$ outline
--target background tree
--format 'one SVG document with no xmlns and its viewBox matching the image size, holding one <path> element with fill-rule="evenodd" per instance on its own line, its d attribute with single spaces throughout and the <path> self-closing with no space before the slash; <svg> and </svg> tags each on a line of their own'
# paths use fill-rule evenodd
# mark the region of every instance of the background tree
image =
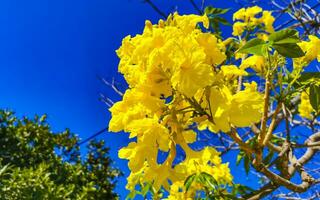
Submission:
<svg viewBox="0 0 320 200">
<path fill-rule="evenodd" d="M 109 149 L 105 146 L 104 141 L 93 140 L 87 145 L 86 156 L 81 156 L 79 145 L 79 138 L 68 130 L 54 134 L 46 121 L 46 116 L 35 116 L 33 120 L 26 117 L 19 119 L 11 112 L 0 109 L 0 199 L 87 199 L 117 199 L 118 195 L 113 192 L 115 185 L 115 178 L 121 174 L 118 170 L 111 166 L 112 162 L 109 157 Z"/>
</svg>

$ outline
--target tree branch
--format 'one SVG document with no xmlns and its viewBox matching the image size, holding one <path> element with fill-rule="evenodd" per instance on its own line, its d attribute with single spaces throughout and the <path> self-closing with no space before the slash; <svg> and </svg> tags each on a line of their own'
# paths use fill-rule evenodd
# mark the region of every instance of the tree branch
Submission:
<svg viewBox="0 0 320 200">
<path fill-rule="evenodd" d="M 167 18 L 167 14 L 166 14 L 162 11 L 150 0 L 144 0 L 144 2 L 150 5 L 158 14 L 164 18 Z"/>
</svg>

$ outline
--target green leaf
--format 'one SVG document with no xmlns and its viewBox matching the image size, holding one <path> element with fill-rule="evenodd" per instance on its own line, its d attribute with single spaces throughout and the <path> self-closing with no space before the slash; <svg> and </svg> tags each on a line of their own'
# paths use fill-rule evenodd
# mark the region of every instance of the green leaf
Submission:
<svg viewBox="0 0 320 200">
<path fill-rule="evenodd" d="M 250 167 L 250 160 L 248 156 L 245 156 L 244 159 L 244 166 L 246 174 L 248 175 Z"/>
<path fill-rule="evenodd" d="M 240 151 L 238 155 L 237 154 L 236 165 L 238 166 L 242 159 L 243 159 L 244 155 L 245 155 L 243 151 Z"/>
<path fill-rule="evenodd" d="M 270 150 L 268 154 L 264 159 L 263 162 L 265 165 L 269 164 L 272 159 L 274 155 L 274 151 Z"/>
<path fill-rule="evenodd" d="M 193 174 L 188 177 L 187 178 L 184 183 L 185 188 L 186 186 L 186 191 L 188 191 L 191 185 L 194 181 L 196 177 L 196 174 Z"/>
<path fill-rule="evenodd" d="M 296 80 L 294 75 L 288 79 L 292 84 L 293 82 L 292 86 L 295 88 L 295 92 L 291 93 L 294 95 L 296 95 L 296 93 L 299 93 L 307 88 L 311 87 L 310 86 L 310 85 L 319 83 L 320 81 L 320 72 L 304 72 L 303 74 L 302 72 Z"/>
<path fill-rule="evenodd" d="M 202 179 L 202 183 L 206 185 L 211 189 L 212 189 L 212 190 L 216 188 L 217 185 L 218 187 L 218 183 L 217 182 L 212 175 L 211 175 L 207 173 L 203 172 L 198 176 L 201 177 L 200 180 Z"/>
<path fill-rule="evenodd" d="M 141 195 L 143 196 L 147 196 L 146 195 L 152 186 L 152 184 L 148 183 L 146 183 L 143 187 L 141 191 Z"/>
<path fill-rule="evenodd" d="M 310 96 L 309 94 L 310 103 L 315 111 L 318 113 L 320 110 L 320 85 L 311 85 L 310 88 Z"/>
<path fill-rule="evenodd" d="M 8 164 L 4 166 L 0 169 L 0 178 L 7 170 L 8 169 L 10 168 L 10 164 Z"/>
<path fill-rule="evenodd" d="M 255 38 L 249 41 L 242 47 L 237 51 L 240 53 L 253 54 L 261 56 L 264 56 L 266 54 L 268 46 L 265 41 L 257 38 Z"/>
<path fill-rule="evenodd" d="M 292 58 L 296 58 L 304 56 L 305 54 L 300 47 L 296 44 L 290 43 L 286 43 L 288 44 L 273 44 L 272 47 L 280 54 L 285 57 Z"/>
<path fill-rule="evenodd" d="M 130 192 L 126 197 L 126 200 L 133 199 L 134 199 L 137 193 L 136 191 L 134 191 Z"/>
<path fill-rule="evenodd" d="M 214 20 L 224 25 L 231 26 L 231 24 L 224 18 L 217 16 L 213 18 L 215 19 Z"/>
<path fill-rule="evenodd" d="M 248 193 L 248 192 L 252 192 L 255 190 L 247 186 L 239 184 L 234 184 L 232 188 L 232 192 L 231 192 L 234 196 L 239 195 L 237 194 L 244 195 Z"/>
<path fill-rule="evenodd" d="M 204 14 L 211 15 L 217 15 L 224 14 L 230 10 L 228 9 L 215 8 L 211 6 L 207 6 L 204 11 L 206 13 Z"/>
<path fill-rule="evenodd" d="M 269 42 L 272 44 L 270 45 L 277 44 L 295 44 L 299 42 L 300 40 L 298 34 L 299 33 L 295 30 L 290 29 L 286 29 L 284 30 L 278 31 L 274 33 L 272 33 L 269 37 Z"/>
<path fill-rule="evenodd" d="M 302 73 L 298 79 L 298 82 L 303 83 L 310 83 L 315 81 L 319 81 L 320 79 L 320 72 L 306 72 Z"/>
</svg>

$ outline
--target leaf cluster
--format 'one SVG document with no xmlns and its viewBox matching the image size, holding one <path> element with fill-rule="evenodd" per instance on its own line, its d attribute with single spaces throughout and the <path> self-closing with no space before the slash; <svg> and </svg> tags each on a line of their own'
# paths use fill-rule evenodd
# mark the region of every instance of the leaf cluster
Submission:
<svg viewBox="0 0 320 200">
<path fill-rule="evenodd" d="M 80 149 L 78 145 L 79 138 L 68 130 L 60 133 L 53 133 L 46 121 L 46 116 L 37 116 L 33 119 L 25 118 L 19 119 L 11 112 L 0 109 L 0 199 L 104 199 L 116 199 L 117 195 L 113 191 L 115 184 L 115 177 L 119 176 L 120 172 L 111 166 L 112 162 L 109 157 L 109 150 L 105 145 L 103 141 L 93 141 L 88 145 L 86 159 L 80 155 Z"/>
</svg>

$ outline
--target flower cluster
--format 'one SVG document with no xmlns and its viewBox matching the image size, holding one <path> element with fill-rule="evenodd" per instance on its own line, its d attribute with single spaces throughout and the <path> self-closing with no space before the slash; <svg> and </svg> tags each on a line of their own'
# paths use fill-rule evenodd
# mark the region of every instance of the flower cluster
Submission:
<svg viewBox="0 0 320 200">
<path fill-rule="evenodd" d="M 312 35 L 308 35 L 309 41 L 303 41 L 299 43 L 298 44 L 305 53 L 305 56 L 298 58 L 293 59 L 294 73 L 301 73 L 304 69 L 307 66 L 313 61 L 316 59 L 320 62 L 320 39 L 316 36 Z M 310 93 L 309 89 L 306 90 L 302 92 L 300 97 L 301 101 L 298 109 L 300 116 L 307 119 L 311 119 L 313 118 L 313 114 L 311 113 L 315 113 L 315 111 L 312 106 L 310 102 Z"/>
<path fill-rule="evenodd" d="M 262 8 L 261 8 L 257 6 L 253 6 L 255 7 L 243 8 L 234 13 L 233 18 L 234 21 L 239 20 L 233 24 L 233 33 L 231 33 L 235 36 L 241 36 L 245 30 L 248 30 L 253 29 L 257 26 L 262 26 L 266 32 L 270 33 L 274 32 L 273 25 L 275 19 L 271 14 L 271 12 L 267 11 L 263 11 Z M 259 18 L 257 18 L 257 14 L 258 15 L 263 15 Z"/>
<path fill-rule="evenodd" d="M 316 59 L 320 62 L 320 40 L 317 36 L 311 35 L 309 35 L 309 41 L 303 41 L 299 43 L 298 44 L 305 53 L 305 56 L 298 58 L 294 59 L 294 66 L 295 68 L 299 68 L 307 66 L 310 62 Z"/>
<path fill-rule="evenodd" d="M 183 185 L 186 178 L 192 174 L 204 172 L 211 174 L 219 184 L 230 184 L 232 180 L 228 167 L 228 163 L 223 164 L 218 153 L 212 146 L 199 151 L 194 150 L 187 145 L 196 141 L 197 137 L 196 129 L 201 130 L 208 129 L 214 132 L 222 131 L 227 132 L 236 127 L 245 127 L 259 121 L 261 117 L 263 101 L 262 96 L 257 90 L 257 83 L 244 83 L 245 88 L 241 90 L 238 84 L 238 77 L 247 75 L 245 67 L 241 68 L 234 65 L 224 65 L 226 57 L 224 44 L 212 34 L 204 31 L 209 25 L 208 16 L 188 15 L 181 16 L 175 12 L 165 21 L 161 20 L 154 26 L 150 21 L 146 21 L 143 33 L 134 37 L 128 36 L 123 39 L 122 46 L 116 51 L 120 59 L 119 72 L 123 74 L 129 86 L 123 97 L 122 101 L 115 103 L 111 109 L 112 117 L 109 124 L 109 130 L 115 132 L 124 131 L 129 133 L 134 142 L 119 151 L 119 158 L 128 159 L 131 173 L 128 179 L 127 189 L 134 190 L 137 185 L 151 184 L 156 191 L 162 188 L 172 192 L 170 199 L 176 195 L 191 196 L 201 187 L 193 184 L 187 193 Z M 177 145 L 182 148 L 186 155 L 185 159 L 179 163 L 175 163 Z M 165 162 L 158 162 L 159 151 L 168 152 Z"/>
</svg>

